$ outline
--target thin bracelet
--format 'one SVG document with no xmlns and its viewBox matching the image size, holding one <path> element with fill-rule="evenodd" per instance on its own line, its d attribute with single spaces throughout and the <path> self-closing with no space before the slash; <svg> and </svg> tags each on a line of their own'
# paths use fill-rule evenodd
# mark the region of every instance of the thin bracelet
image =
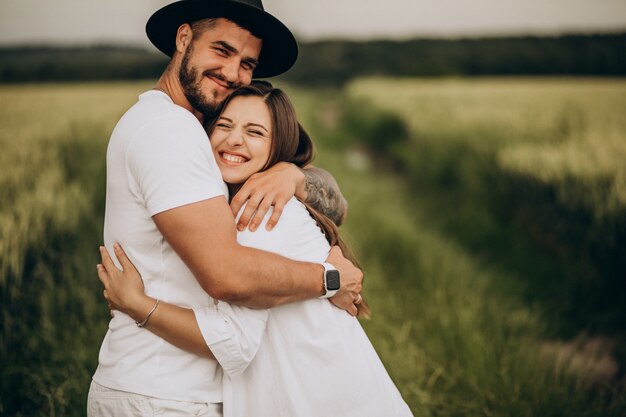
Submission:
<svg viewBox="0 0 626 417">
<path fill-rule="evenodd" d="M 137 327 L 141 328 L 145 326 L 150 318 L 151 316 L 154 312 L 159 304 L 160 301 L 161 300 L 157 299 L 155 304 L 144 320 L 141 322 L 136 321 L 136 323 Z"/>
</svg>

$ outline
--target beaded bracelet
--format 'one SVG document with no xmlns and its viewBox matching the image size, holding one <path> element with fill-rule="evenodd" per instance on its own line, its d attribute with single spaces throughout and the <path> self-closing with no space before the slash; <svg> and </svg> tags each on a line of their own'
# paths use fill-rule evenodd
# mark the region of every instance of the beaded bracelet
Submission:
<svg viewBox="0 0 626 417">
<path fill-rule="evenodd" d="M 160 301 L 161 300 L 157 299 L 155 304 L 144 320 L 141 322 L 136 321 L 136 323 L 137 327 L 141 328 L 145 326 L 150 318 L 151 316 L 154 312 L 159 304 Z"/>
</svg>

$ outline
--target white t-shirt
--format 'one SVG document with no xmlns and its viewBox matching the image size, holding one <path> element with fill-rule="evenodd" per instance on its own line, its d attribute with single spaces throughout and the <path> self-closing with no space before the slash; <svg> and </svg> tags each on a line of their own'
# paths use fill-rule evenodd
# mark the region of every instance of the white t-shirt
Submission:
<svg viewBox="0 0 626 417">
<path fill-rule="evenodd" d="M 198 120 L 187 110 L 174 104 L 166 94 L 156 91 L 150 91 L 140 95 L 139 100 L 121 119 L 112 133 L 107 152 L 107 177 L 104 243 L 111 254 L 114 242 L 120 242 L 142 276 L 147 294 L 170 303 L 190 308 L 210 306 L 216 303 L 201 287 L 191 272 L 158 231 L 152 216 L 169 209 L 216 197 L 227 197 L 228 192 L 215 161 L 207 136 Z M 145 329 L 137 327 L 133 319 L 118 311 L 111 321 L 100 351 L 98 368 L 93 378 L 98 384 L 114 389 L 165 399 L 196 402 L 222 402 L 222 371 L 216 361 L 200 357 L 177 348 Z M 212 317 L 208 319 L 221 320 L 219 316 Z M 219 344 L 214 348 L 219 351 Z"/>
<path fill-rule="evenodd" d="M 207 343 L 224 369 L 224 417 L 317 417 L 322 416 L 345 417 L 408 417 L 412 414 L 388 374 L 357 319 L 340 310 L 324 299 L 313 299 L 265 310 L 254 310 L 218 302 L 215 307 L 193 309 L 198 323 Z M 277 226 L 269 233 L 264 226 L 271 213 L 267 215 L 256 232 L 245 231 L 238 233 L 239 244 L 272 252 L 296 260 L 321 263 L 327 258 L 330 247 L 325 237 L 304 206 L 293 197 L 285 207 Z M 226 338 L 239 341 L 239 346 L 229 351 L 222 349 L 213 350 L 213 340 Z M 216 309 L 225 316 L 224 325 L 217 332 L 212 317 Z"/>
</svg>

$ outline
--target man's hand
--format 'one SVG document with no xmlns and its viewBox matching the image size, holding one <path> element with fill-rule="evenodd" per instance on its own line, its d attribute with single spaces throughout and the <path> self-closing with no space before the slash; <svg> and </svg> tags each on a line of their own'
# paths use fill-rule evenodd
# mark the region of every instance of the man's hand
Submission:
<svg viewBox="0 0 626 417">
<path fill-rule="evenodd" d="M 330 252 L 326 262 L 331 264 L 340 272 L 340 290 L 329 300 L 336 306 L 346 311 L 351 315 L 356 316 L 358 311 L 355 303 L 360 302 L 361 298 L 360 294 L 362 289 L 363 272 L 357 268 L 348 260 L 344 257 L 342 251 L 338 246 L 334 246 Z"/>
<path fill-rule="evenodd" d="M 247 226 L 252 231 L 256 230 L 270 208 L 274 207 L 273 213 L 266 225 L 267 230 L 271 230 L 276 225 L 285 205 L 296 193 L 296 189 L 303 189 L 305 178 L 304 174 L 295 164 L 280 162 L 269 169 L 252 175 L 233 198 L 230 205 L 235 217 L 247 200 L 247 205 L 238 222 L 237 229 L 242 232 Z"/>
</svg>

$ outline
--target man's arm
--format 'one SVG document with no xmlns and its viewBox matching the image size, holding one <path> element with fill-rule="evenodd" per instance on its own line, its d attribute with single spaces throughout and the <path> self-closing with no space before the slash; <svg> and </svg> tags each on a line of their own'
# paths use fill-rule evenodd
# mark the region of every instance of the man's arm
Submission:
<svg viewBox="0 0 626 417">
<path fill-rule="evenodd" d="M 235 225 L 230 209 L 224 197 L 216 197 L 211 199 L 171 209 L 153 216 L 153 220 L 164 237 L 189 268 L 205 291 L 215 298 L 251 307 L 265 308 L 318 297 L 323 294 L 323 267 L 319 264 L 294 261 L 274 254 L 242 246 L 237 243 Z M 340 301 L 341 307 L 354 314 L 352 303 L 361 291 L 362 273 L 345 258 L 333 259 L 333 264 L 341 273 L 341 288 L 334 302 Z"/>
<path fill-rule="evenodd" d="M 348 205 L 346 200 L 342 194 L 337 183 L 332 175 L 328 172 L 320 168 L 310 166 L 302 170 L 305 177 L 304 189 L 305 195 L 295 195 L 329 218 L 338 226 L 342 224 L 347 214 Z"/>
</svg>

